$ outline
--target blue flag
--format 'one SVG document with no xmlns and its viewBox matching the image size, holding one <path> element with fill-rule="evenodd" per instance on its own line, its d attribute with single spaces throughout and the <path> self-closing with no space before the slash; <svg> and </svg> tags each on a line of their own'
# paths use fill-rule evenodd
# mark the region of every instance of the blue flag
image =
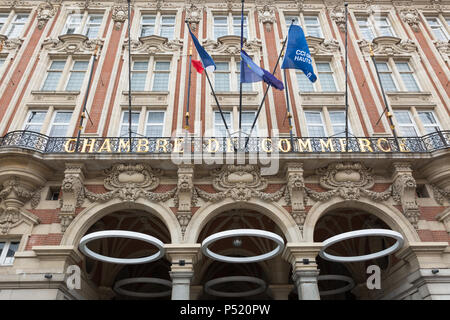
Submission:
<svg viewBox="0 0 450 320">
<path fill-rule="evenodd" d="M 214 72 L 216 68 L 216 66 L 213 59 L 212 58 L 201 45 L 198 40 L 192 32 L 189 26 L 189 24 L 187 24 L 189 29 L 189 31 L 197 51 L 202 62 L 203 66 L 207 71 Z"/>
<path fill-rule="evenodd" d="M 263 69 L 253 62 L 252 60 L 244 50 L 241 51 L 241 83 L 251 83 L 256 82 L 263 81 L 279 90 L 285 89 L 283 83 L 274 76 L 268 71 Z"/>
<path fill-rule="evenodd" d="M 289 29 L 287 47 L 285 56 L 281 69 L 299 69 L 303 71 L 306 76 L 311 82 L 315 82 L 317 80 L 317 76 L 314 73 L 311 56 L 307 42 L 303 30 L 300 26 L 292 24 Z"/>
</svg>

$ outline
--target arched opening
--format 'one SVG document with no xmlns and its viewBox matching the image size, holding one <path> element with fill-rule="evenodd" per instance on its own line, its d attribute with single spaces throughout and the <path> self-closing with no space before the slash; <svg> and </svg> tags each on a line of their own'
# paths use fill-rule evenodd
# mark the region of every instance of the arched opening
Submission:
<svg viewBox="0 0 450 320">
<path fill-rule="evenodd" d="M 233 297 L 233 299 L 251 300 L 256 299 L 268 300 L 273 298 L 270 291 L 270 284 L 288 284 L 289 264 L 278 256 L 264 261 L 249 263 L 230 263 L 217 261 L 206 256 L 197 267 L 193 281 L 194 285 L 200 286 L 204 289 L 198 298 L 212 300 L 227 298 L 214 294 L 205 291 L 205 286 L 212 280 L 225 277 L 250 277 L 263 280 L 265 284 L 265 290 L 258 294 L 240 297 Z M 206 223 L 199 234 L 198 242 L 201 243 L 208 237 L 219 232 L 237 229 L 256 229 L 271 232 L 281 237 L 286 244 L 286 238 L 281 229 L 273 220 L 257 211 L 249 209 L 232 209 L 226 210 L 215 216 Z M 265 238 L 249 236 L 234 236 L 218 240 L 210 245 L 209 249 L 215 253 L 229 257 L 244 257 L 257 256 L 274 250 L 277 246 L 275 242 Z M 257 289 L 259 285 L 251 282 L 240 281 L 240 282 L 230 281 L 210 287 L 215 291 L 230 293 L 239 293 L 252 291 Z"/>
<path fill-rule="evenodd" d="M 114 290 L 114 286 L 118 281 L 131 278 L 146 278 L 150 277 L 159 279 L 170 280 L 169 276 L 170 266 L 169 262 L 163 258 L 156 261 L 138 265 L 109 263 L 93 259 L 85 255 L 83 262 L 83 270 L 88 276 L 88 278 L 94 288 L 97 288 L 100 294 L 100 298 L 120 300 L 125 299 L 135 299 L 139 298 L 121 294 Z M 170 233 L 166 225 L 157 217 L 147 212 L 142 212 L 138 210 L 129 209 L 114 212 L 103 217 L 92 225 L 85 234 L 107 230 L 123 230 L 141 233 L 155 237 L 164 243 L 171 243 Z M 155 254 L 158 250 L 154 245 L 137 240 L 125 238 L 107 238 L 95 240 L 87 244 L 89 249 L 99 254 L 110 257 L 124 259 L 145 257 Z M 143 293 L 149 293 L 168 290 L 168 287 L 162 288 L 157 284 L 136 283 L 127 285 L 122 288 L 128 291 Z M 170 295 L 161 298 L 170 299 Z"/>
<path fill-rule="evenodd" d="M 352 290 L 341 293 L 326 295 L 321 295 L 321 299 L 326 300 L 343 300 L 376 299 L 381 290 L 369 290 L 366 282 L 371 273 L 367 274 L 368 266 L 374 266 L 379 267 L 381 283 L 392 272 L 393 268 L 399 261 L 393 254 L 387 256 L 360 262 L 349 262 L 343 263 L 328 261 L 317 255 L 318 268 L 320 271 L 320 277 L 330 275 L 335 275 L 349 277 L 354 281 L 355 286 Z M 315 225 L 314 232 L 314 242 L 322 242 L 329 238 L 346 232 L 367 229 L 386 229 L 391 230 L 387 223 L 372 213 L 365 210 L 346 208 L 337 208 L 329 211 L 322 215 Z M 361 256 L 381 251 L 393 245 L 396 240 L 391 238 L 376 236 L 360 237 L 341 241 L 327 248 L 326 252 L 338 256 Z M 319 292 L 324 292 L 344 287 L 348 284 L 341 280 L 321 280 L 319 277 Z"/>
</svg>

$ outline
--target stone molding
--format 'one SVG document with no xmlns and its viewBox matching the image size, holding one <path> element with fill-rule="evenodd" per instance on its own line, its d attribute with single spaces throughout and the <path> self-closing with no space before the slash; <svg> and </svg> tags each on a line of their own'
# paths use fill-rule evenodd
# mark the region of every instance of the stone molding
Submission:
<svg viewBox="0 0 450 320">
<path fill-rule="evenodd" d="M 191 29 L 195 32 L 197 29 L 202 19 L 203 8 L 202 8 L 191 1 L 190 3 L 186 5 L 186 20 L 190 25 Z"/>
<path fill-rule="evenodd" d="M 286 203 L 291 204 L 292 210 L 291 214 L 300 230 L 302 232 L 306 217 L 306 212 L 305 208 L 306 200 L 306 196 L 304 180 L 303 173 L 303 163 L 288 163 L 286 166 L 286 171 L 287 191 L 285 195 L 285 199 Z"/>
<path fill-rule="evenodd" d="M 218 37 L 217 41 L 213 40 L 208 40 L 202 42 L 206 50 L 214 54 L 240 55 L 240 36 L 228 35 L 227 36 Z M 262 48 L 262 44 L 261 40 L 256 39 L 250 41 L 244 38 L 244 51 L 251 53 L 255 53 L 259 52 Z"/>
<path fill-rule="evenodd" d="M 417 46 L 415 42 L 409 39 L 405 40 L 395 37 L 384 36 L 373 39 L 372 44 L 373 51 L 375 55 L 385 55 L 391 57 L 395 55 L 410 55 L 417 51 Z M 370 54 L 370 47 L 371 43 L 364 39 L 358 41 L 359 46 L 362 52 L 366 54 Z"/>
<path fill-rule="evenodd" d="M 168 40 L 168 38 L 163 37 L 155 35 L 151 35 L 144 37 L 140 37 L 138 41 L 134 40 L 131 41 L 131 50 L 132 54 L 148 54 L 152 55 L 157 54 L 166 54 L 169 52 L 179 52 L 183 47 L 183 40 Z M 124 48 L 128 49 L 128 39 L 124 44 Z"/>
<path fill-rule="evenodd" d="M 192 215 L 191 208 L 196 205 L 197 199 L 197 194 L 195 191 L 193 180 L 194 176 L 194 165 L 181 165 L 178 169 L 178 177 L 177 190 L 174 201 L 177 208 L 178 206 L 177 217 L 180 224 L 183 238 L 185 233 L 186 228 L 191 219 Z"/>
<path fill-rule="evenodd" d="M 273 28 L 273 24 L 277 22 L 276 21 L 275 9 L 273 6 L 269 5 L 269 1 L 262 6 L 262 7 L 258 9 L 258 19 L 261 24 L 262 22 L 265 27 L 267 32 L 271 32 Z"/>
<path fill-rule="evenodd" d="M 124 6 L 120 5 L 114 5 L 112 9 L 112 18 L 115 24 L 115 29 L 119 31 L 125 21 L 128 19 L 128 8 Z"/>
<path fill-rule="evenodd" d="M 104 41 L 99 39 L 95 39 L 91 40 L 84 35 L 76 34 L 67 34 L 65 35 L 61 35 L 56 39 L 46 39 L 42 46 L 51 53 L 77 54 L 87 54 L 91 55 L 98 48 L 102 49 Z"/>
<path fill-rule="evenodd" d="M 48 20 L 50 20 L 56 14 L 57 10 L 57 8 L 53 6 L 51 2 L 50 1 L 46 1 L 39 4 L 37 11 L 38 28 L 39 30 L 43 29 Z"/>
</svg>

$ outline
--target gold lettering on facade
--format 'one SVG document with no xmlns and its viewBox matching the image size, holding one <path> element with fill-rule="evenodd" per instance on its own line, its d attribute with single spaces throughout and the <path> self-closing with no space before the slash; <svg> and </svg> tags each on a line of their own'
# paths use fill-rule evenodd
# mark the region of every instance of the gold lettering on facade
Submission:
<svg viewBox="0 0 450 320">
<path fill-rule="evenodd" d="M 75 148 L 73 149 L 69 149 L 69 144 L 70 146 L 72 142 L 76 142 L 76 139 L 67 139 L 64 145 L 64 148 L 65 152 L 69 153 L 73 153 L 75 152 Z"/>
<path fill-rule="evenodd" d="M 303 140 L 304 139 L 298 139 L 299 147 L 299 151 L 302 152 L 306 149 L 310 152 L 312 152 L 311 142 L 310 139 L 307 139 L 305 143 Z"/>
<path fill-rule="evenodd" d="M 211 138 L 209 139 L 208 140 L 208 152 L 212 153 L 216 153 L 219 149 L 219 141 L 218 143 L 217 139 Z M 214 142 L 215 147 L 216 148 L 212 149 L 212 144 Z"/>
<path fill-rule="evenodd" d="M 273 152 L 272 145 L 272 139 L 268 138 L 263 138 L 265 139 L 262 139 L 261 143 L 261 147 L 264 152 L 269 153 Z M 267 148 L 267 143 L 270 143 L 270 149 Z"/>
<path fill-rule="evenodd" d="M 174 143 L 173 152 L 176 153 L 184 153 L 184 149 L 183 146 L 185 142 L 184 138 L 176 138 L 175 140 L 174 138 Z"/>
<path fill-rule="evenodd" d="M 106 150 L 108 153 L 112 153 L 111 147 L 110 140 L 108 137 L 107 139 L 105 139 L 102 145 L 98 151 L 100 153 L 104 151 L 102 150 Z"/>
<path fill-rule="evenodd" d="M 373 150 L 371 146 L 369 145 L 371 144 L 370 140 L 363 138 L 359 138 L 358 140 L 360 147 L 360 152 L 367 152 L 367 149 L 369 152 L 373 152 Z"/>
<path fill-rule="evenodd" d="M 89 150 L 88 153 L 93 153 L 94 151 L 94 150 L 96 139 L 84 139 L 83 145 L 82 148 L 81 153 L 86 153 L 86 150 L 89 146 Z M 89 141 L 89 140 L 91 140 L 90 144 Z"/>
<path fill-rule="evenodd" d="M 227 152 L 234 152 L 235 144 L 237 139 L 235 138 L 227 138 L 226 141 L 227 148 Z"/>
<path fill-rule="evenodd" d="M 400 152 L 410 152 L 410 151 L 407 146 L 406 143 L 406 141 L 403 137 L 401 140 L 400 138 L 398 142 L 399 146 Z"/>
<path fill-rule="evenodd" d="M 137 152 L 141 153 L 142 152 L 148 152 L 149 150 L 149 145 L 148 147 L 149 142 L 148 139 L 139 139 L 138 142 L 137 148 Z M 144 148 L 144 150 L 141 149 Z"/>
<path fill-rule="evenodd" d="M 157 139 L 156 144 L 156 151 L 160 152 L 159 151 L 161 147 L 162 148 L 164 153 L 167 153 L 167 147 L 169 142 L 168 139 Z"/>
<path fill-rule="evenodd" d="M 126 149 L 126 152 L 130 153 L 130 143 L 129 139 L 125 140 L 124 139 L 120 139 L 119 142 L 118 152 L 121 153 L 122 153 L 123 148 L 124 149 Z M 126 144 L 125 142 L 126 140 Z"/>
<path fill-rule="evenodd" d="M 341 149 L 340 151 L 343 152 L 347 152 L 346 148 L 347 144 L 346 141 L 347 143 L 346 139 L 342 138 L 340 138 L 339 141 Z M 348 149 L 348 152 L 352 152 L 352 150 L 350 149 Z"/>
<path fill-rule="evenodd" d="M 279 150 L 284 153 L 290 152 L 292 148 L 291 142 L 287 139 L 280 139 L 278 145 Z"/>
<path fill-rule="evenodd" d="M 387 139 L 383 138 L 380 138 L 378 139 L 376 144 L 379 149 L 384 152 L 391 152 L 392 150 Z M 383 146 L 382 142 L 385 142 L 388 147 L 387 149 Z"/>
<path fill-rule="evenodd" d="M 328 151 L 335 152 L 334 147 L 332 141 L 332 139 L 327 139 L 327 140 L 326 144 L 323 140 L 323 139 L 318 140 L 320 141 L 321 151 L 324 152 Z"/>
</svg>

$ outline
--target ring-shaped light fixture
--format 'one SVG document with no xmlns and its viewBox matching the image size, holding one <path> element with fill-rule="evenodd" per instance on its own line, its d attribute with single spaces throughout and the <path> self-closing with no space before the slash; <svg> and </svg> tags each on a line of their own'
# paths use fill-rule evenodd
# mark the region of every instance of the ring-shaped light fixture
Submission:
<svg viewBox="0 0 450 320">
<path fill-rule="evenodd" d="M 214 279 L 209 281 L 205 283 L 204 288 L 206 293 L 216 296 L 221 297 L 225 297 L 232 298 L 253 296 L 261 293 L 265 292 L 267 286 L 265 281 L 261 279 L 255 277 L 245 276 L 231 276 L 229 277 L 223 277 Z M 230 292 L 218 291 L 211 288 L 213 286 L 219 284 L 226 283 L 230 282 L 246 282 L 253 283 L 259 285 L 259 287 L 255 289 L 247 291 L 239 292 Z"/>
<path fill-rule="evenodd" d="M 214 234 L 206 238 L 202 243 L 202 251 L 204 255 L 213 259 L 221 262 L 232 263 L 250 263 L 263 261 L 272 258 L 276 256 L 282 252 L 284 248 L 284 242 L 282 238 L 278 235 L 274 233 L 262 230 L 254 229 L 235 229 L 221 232 Z M 208 247 L 213 243 L 221 239 L 237 237 L 241 237 L 252 236 L 264 238 L 274 241 L 277 245 L 275 249 L 267 253 L 261 255 L 249 257 L 231 257 L 218 254 L 211 251 Z"/>
<path fill-rule="evenodd" d="M 152 262 L 157 260 L 164 256 L 165 251 L 163 242 L 156 238 L 146 234 L 136 232 L 119 230 L 107 230 L 91 233 L 84 236 L 81 240 L 79 246 L 80 250 L 87 256 L 96 260 L 109 263 L 124 264 L 142 264 Z M 127 259 L 123 258 L 117 258 L 101 255 L 91 250 L 87 247 L 87 243 L 96 240 L 105 238 L 124 238 L 143 241 L 157 247 L 158 252 L 150 256 L 138 258 L 131 258 Z"/>
<path fill-rule="evenodd" d="M 115 283 L 114 287 L 114 291 L 122 295 L 135 297 L 146 298 L 155 298 L 167 296 L 171 294 L 171 289 L 166 291 L 151 293 L 132 291 L 121 288 L 126 285 L 140 283 L 146 283 L 157 284 L 169 287 L 170 289 L 172 286 L 172 282 L 164 279 L 156 278 L 139 277 L 137 278 L 131 278 L 123 279 Z"/>
<path fill-rule="evenodd" d="M 342 275 L 319 275 L 318 277 L 318 281 L 325 280 L 331 280 L 344 281 L 348 283 L 346 286 L 339 288 L 330 290 L 322 291 L 319 292 L 320 295 L 323 296 L 338 294 L 346 292 L 354 288 L 355 284 L 353 279 L 350 277 Z"/>
<path fill-rule="evenodd" d="M 322 258 L 329 261 L 345 263 L 346 262 L 358 262 L 365 261 L 373 259 L 377 259 L 391 254 L 399 249 L 403 246 L 404 242 L 403 236 L 399 233 L 391 230 L 383 229 L 365 229 L 363 230 L 351 231 L 334 236 L 328 239 L 323 242 L 323 247 L 319 253 Z M 332 255 L 325 252 L 326 249 L 336 243 L 346 240 L 366 236 L 380 236 L 389 237 L 395 239 L 396 241 L 392 246 L 384 250 L 370 254 L 359 256 L 348 256 L 350 257 L 336 256 Z"/>
</svg>

